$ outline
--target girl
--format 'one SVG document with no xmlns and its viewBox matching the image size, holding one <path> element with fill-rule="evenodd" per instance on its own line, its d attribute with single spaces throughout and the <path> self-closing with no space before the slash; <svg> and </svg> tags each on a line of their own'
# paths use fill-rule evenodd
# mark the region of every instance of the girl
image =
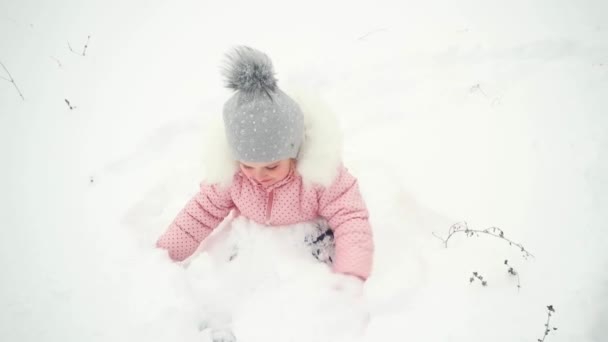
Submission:
<svg viewBox="0 0 608 342">
<path fill-rule="evenodd" d="M 221 137 L 216 145 L 220 147 L 227 142 L 227 161 L 224 175 L 208 179 L 201 184 L 200 190 L 188 203 L 157 242 L 157 246 L 167 250 L 171 259 L 181 262 L 194 253 L 200 245 L 231 212 L 263 225 L 277 227 L 324 219 L 330 229 L 309 242 L 313 245 L 333 238 L 335 253 L 324 258 L 334 272 L 350 276 L 363 282 L 370 276 L 373 252 L 373 240 L 366 207 L 358 188 L 357 181 L 341 163 L 336 140 L 337 132 L 327 124 L 327 119 L 318 116 L 327 114 L 302 111 L 298 103 L 278 88 L 271 61 L 264 53 L 248 47 L 238 47 L 227 55 L 227 65 L 224 71 L 227 86 L 236 92 L 225 104 L 223 114 L 225 138 Z M 313 248 L 313 253 L 319 259 L 324 252 Z"/>
</svg>

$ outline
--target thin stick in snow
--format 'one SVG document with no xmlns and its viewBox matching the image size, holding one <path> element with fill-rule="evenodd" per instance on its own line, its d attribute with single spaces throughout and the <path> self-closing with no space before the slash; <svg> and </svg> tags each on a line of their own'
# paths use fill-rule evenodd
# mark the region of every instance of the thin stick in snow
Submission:
<svg viewBox="0 0 608 342">
<path fill-rule="evenodd" d="M 3 79 L 13 84 L 13 85 L 18 92 L 23 101 L 25 99 L 23 95 L 19 89 L 15 81 L 10 73 L 6 67 L 1 61 L 0 64 L 2 66 L 9 78 L 1 77 Z"/>
<path fill-rule="evenodd" d="M 62 66 L 62 65 L 59 59 L 56 58 L 52 56 L 49 57 L 56 61 L 56 64 L 57 62 L 59 68 L 63 67 Z"/>
<path fill-rule="evenodd" d="M 90 37 L 90 34 L 87 38 L 87 41 L 84 46 L 83 49 L 82 53 L 79 53 L 75 51 L 74 50 L 71 46 L 69 42 L 67 42 L 69 50 L 73 53 L 77 55 L 87 56 L 86 55 L 86 50 L 87 50 L 91 35 Z"/>
<path fill-rule="evenodd" d="M 550 306 L 547 306 L 547 320 L 543 327 L 545 327 L 544 332 L 542 339 L 537 339 L 538 342 L 544 342 L 546 337 L 548 336 L 551 331 L 555 331 L 558 329 L 555 327 L 551 327 L 550 324 L 550 320 L 552 316 L 552 313 L 556 313 L 552 305 L 548 305 Z"/>
<path fill-rule="evenodd" d="M 76 106 L 72 106 L 69 101 L 68 99 L 64 99 L 65 102 L 68 106 L 70 110 L 76 109 L 77 108 Z"/>
<path fill-rule="evenodd" d="M 522 244 L 513 241 L 506 237 L 504 233 L 501 229 L 497 227 L 493 227 L 487 228 L 483 230 L 475 230 L 469 228 L 466 222 L 458 223 L 451 226 L 448 232 L 448 236 L 445 239 L 437 235 L 433 232 L 432 234 L 443 242 L 446 249 L 448 246 L 448 242 L 452 236 L 458 233 L 465 233 L 466 237 L 478 236 L 482 234 L 495 237 L 503 240 L 509 243 L 510 246 L 514 246 L 518 248 L 523 254 L 524 259 L 534 256 L 524 248 Z"/>
<path fill-rule="evenodd" d="M 85 56 L 86 54 L 86 50 L 87 50 L 90 39 L 90 34 L 87 38 L 87 42 L 85 44 L 83 49 L 82 56 Z"/>
<path fill-rule="evenodd" d="M 472 275 L 469 280 L 470 283 L 473 283 L 475 279 L 478 279 L 481 283 L 482 286 L 485 287 L 487 286 L 487 280 L 484 280 L 483 276 L 477 272 L 473 272 Z"/>
<path fill-rule="evenodd" d="M 504 263 L 508 268 L 508 271 L 507 271 L 510 275 L 518 277 L 517 278 L 517 285 L 518 293 L 521 287 L 520 278 L 519 274 L 512 266 L 508 264 L 508 260 L 505 260 Z"/>
</svg>

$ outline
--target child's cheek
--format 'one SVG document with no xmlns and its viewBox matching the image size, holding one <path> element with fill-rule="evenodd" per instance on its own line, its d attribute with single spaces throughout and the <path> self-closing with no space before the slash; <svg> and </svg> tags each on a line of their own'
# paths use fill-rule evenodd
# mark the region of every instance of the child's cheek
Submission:
<svg viewBox="0 0 608 342">
<path fill-rule="evenodd" d="M 286 177 L 288 172 L 287 172 L 284 170 L 277 170 L 273 172 L 272 177 L 277 180 L 281 180 Z"/>
<path fill-rule="evenodd" d="M 251 174 L 250 170 L 243 168 L 241 168 L 241 170 L 249 179 L 251 176 Z"/>
</svg>

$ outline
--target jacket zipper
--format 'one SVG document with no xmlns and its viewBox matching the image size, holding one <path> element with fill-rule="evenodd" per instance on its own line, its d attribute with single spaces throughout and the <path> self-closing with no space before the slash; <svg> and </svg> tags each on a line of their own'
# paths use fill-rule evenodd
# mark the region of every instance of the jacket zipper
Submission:
<svg viewBox="0 0 608 342">
<path fill-rule="evenodd" d="M 266 224 L 269 225 L 271 221 L 271 214 L 273 202 L 274 194 L 274 190 L 272 190 L 269 192 L 268 203 L 267 201 L 266 220 Z"/>
</svg>

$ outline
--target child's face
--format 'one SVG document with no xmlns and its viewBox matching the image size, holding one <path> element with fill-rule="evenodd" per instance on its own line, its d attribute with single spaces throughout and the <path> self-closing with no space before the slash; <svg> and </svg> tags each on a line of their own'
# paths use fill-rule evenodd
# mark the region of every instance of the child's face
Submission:
<svg viewBox="0 0 608 342">
<path fill-rule="evenodd" d="M 264 187 L 268 187 L 284 179 L 289 173 L 293 164 L 291 159 L 285 159 L 283 160 L 267 163 L 260 163 L 240 162 L 241 171 L 250 179 L 255 181 Z"/>
</svg>

